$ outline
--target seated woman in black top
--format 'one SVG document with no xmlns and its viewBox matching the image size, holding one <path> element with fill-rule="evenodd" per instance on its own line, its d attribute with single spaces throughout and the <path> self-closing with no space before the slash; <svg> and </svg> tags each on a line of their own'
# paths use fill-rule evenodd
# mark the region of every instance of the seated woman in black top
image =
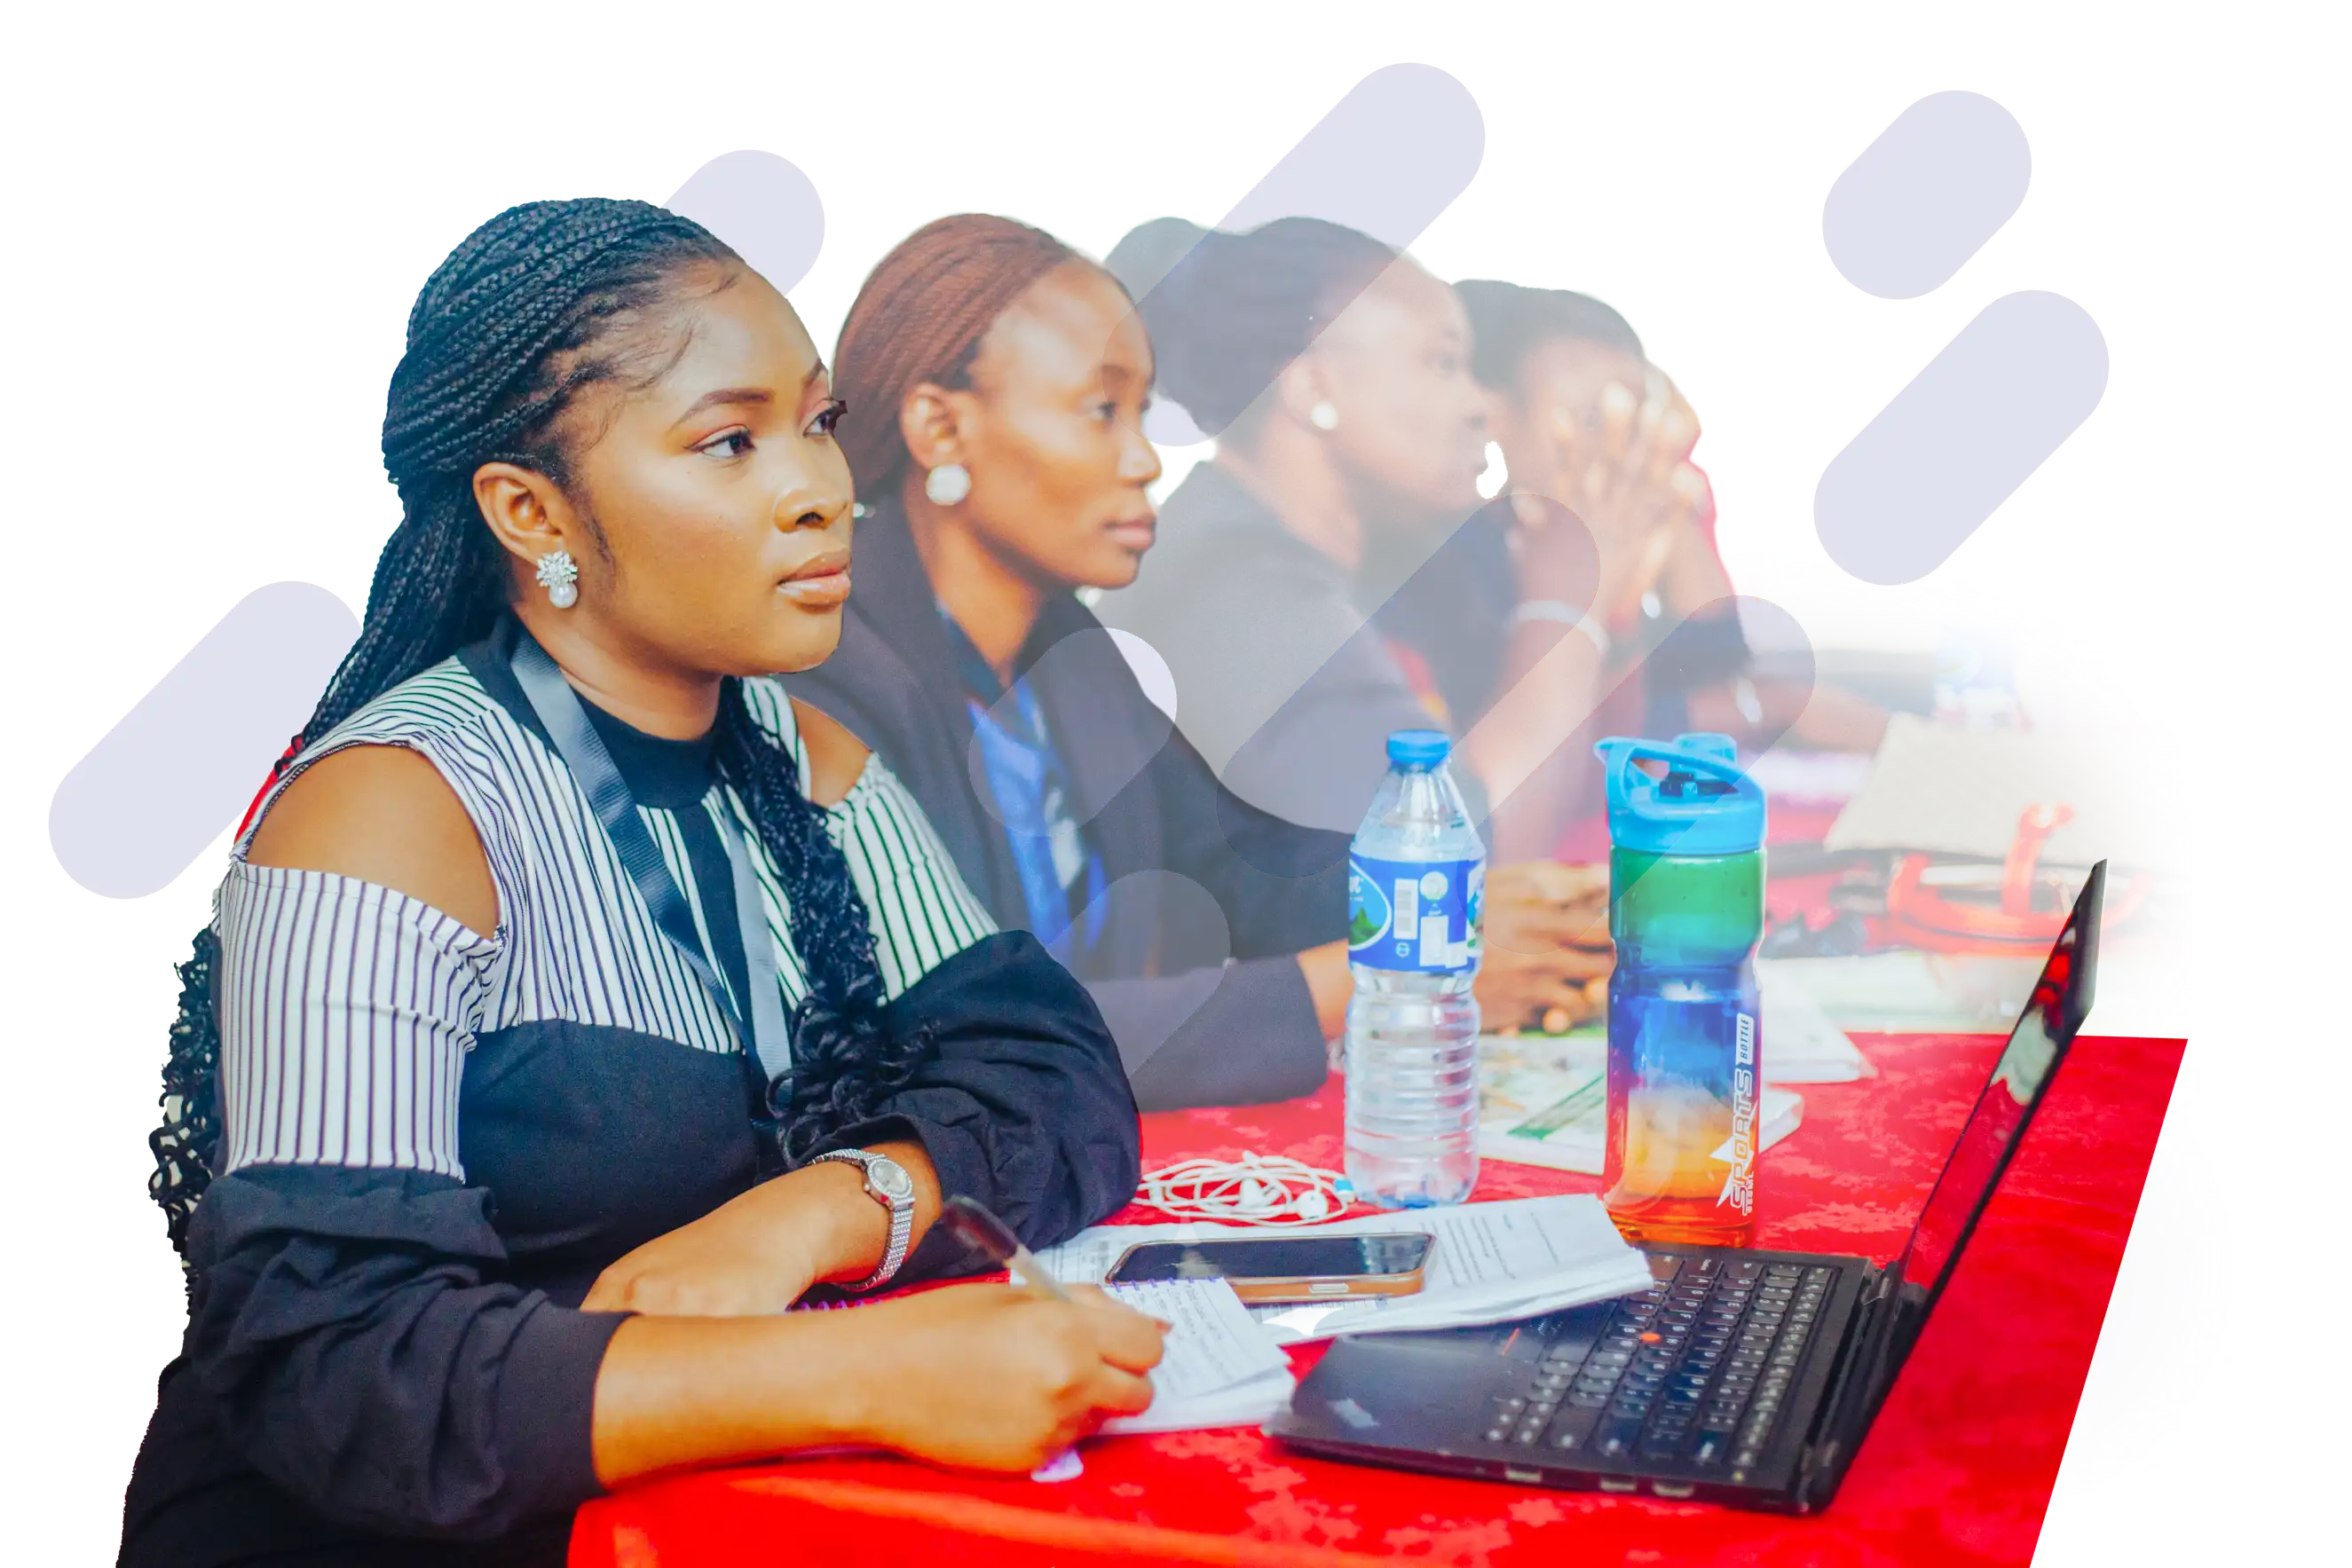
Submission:
<svg viewBox="0 0 2352 1568">
<path fill-rule="evenodd" d="M 1131 585 L 1103 598 L 1102 615 L 1151 643 L 1176 677 L 1176 727 L 1212 779 L 1364 627 L 1354 577 L 1380 534 L 1415 534 L 1475 507 L 1491 448 L 1485 395 L 1470 373 L 1470 332 L 1451 287 L 1411 258 L 1395 258 L 1352 303 L 1328 298 L 1328 274 L 1362 271 L 1377 243 L 1337 226 L 1294 218 L 1234 238 L 1216 265 L 1225 288 L 1261 291 L 1237 317 L 1251 323 L 1288 317 L 1320 327 L 1314 341 L 1217 438 L 1213 458 L 1192 466 L 1160 513 L 1160 535 Z M 1601 662 L 1594 645 L 1553 628 L 1550 655 L 1460 741 L 1455 770 L 1474 818 L 1521 781 L 1588 711 Z M 1606 957 L 1574 948 L 1526 955 L 1541 943 L 1488 943 L 1479 976 L 1479 1007 L 1489 1028 L 1507 1030 L 1554 1013 L 1581 1019 L 1596 1003 L 1584 986 L 1610 970 Z M 1486 932 L 1503 923 L 1567 940 L 1593 927 L 1607 894 L 1605 874 L 1536 865 L 1538 856 L 1501 845 L 1486 885 Z M 1516 580 L 1477 584 L 1485 597 L 1463 607 L 1462 637 L 1491 637 L 1521 600 L 1547 604 L 1571 597 L 1571 566 L 1556 552 L 1528 550 Z M 1205 232 L 1184 219 L 1151 219 L 1112 246 L 1108 264 L 1131 295 L 1152 289 Z M 1384 730 L 1447 726 L 1444 711 L 1399 671 L 1367 667 L 1342 700 Z M 1250 330 L 1235 329 L 1233 343 L 1187 343 L 1164 354 L 1164 384 L 1188 409 L 1188 362 L 1255 350 Z M 1631 553 L 1603 551 L 1604 585 Z M 1558 730 L 1540 739 L 1527 709 Z M 1221 322 L 1209 312 L 1196 325 L 1212 337 Z"/>
<path fill-rule="evenodd" d="M 1106 1414 L 1146 1406 L 1158 1327 L 1098 1298 L 1063 1307 L 994 1285 L 951 1289 L 856 1312 L 776 1315 L 819 1281 L 856 1289 L 961 1262 L 929 1228 L 945 1192 L 979 1197 L 1038 1245 L 1119 1207 L 1137 1177 L 1138 1123 L 1114 1046 L 1089 998 L 1030 936 L 995 934 L 908 793 L 839 727 L 765 677 L 827 655 L 846 599 L 850 494 L 825 369 L 784 299 L 704 230 L 644 204 L 580 200 L 513 208 L 464 241 L 420 295 L 391 391 L 383 448 L 405 515 L 381 559 L 362 634 L 259 805 L 185 976 L 153 1182 L 189 1264 L 191 1321 L 131 1481 L 125 1563 L 561 1562 L 572 1509 L 601 1487 L 662 1468 L 850 1442 L 993 1469 L 1027 1469 Z"/>
<path fill-rule="evenodd" d="M 1002 217 L 965 214 L 931 223 L 901 243 L 871 272 L 845 323 L 836 359 L 837 387 L 871 418 L 842 434 L 868 514 L 860 529 L 858 582 L 836 657 L 787 683 L 842 719 L 904 779 L 999 923 L 1033 931 L 1086 982 L 1103 1010 L 1145 1108 L 1279 1100 L 1320 1086 L 1351 988 L 1345 946 L 1347 835 L 1299 828 L 1252 808 L 1226 790 L 1145 691 L 1118 644 L 1075 596 L 1077 589 L 1123 587 L 1152 542 L 1158 455 L 1139 431 L 1154 377 L 1152 350 L 1125 291 L 1107 273 L 1046 234 Z"/>
</svg>

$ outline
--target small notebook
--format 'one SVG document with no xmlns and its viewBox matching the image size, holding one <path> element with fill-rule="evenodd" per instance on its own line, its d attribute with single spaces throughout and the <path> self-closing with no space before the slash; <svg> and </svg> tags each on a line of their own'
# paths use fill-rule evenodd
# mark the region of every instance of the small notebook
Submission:
<svg viewBox="0 0 2352 1568">
<path fill-rule="evenodd" d="M 1286 1357 L 1270 1333 L 1252 1317 L 1225 1280 L 1211 1279 L 1105 1286 L 1111 1297 L 1172 1325 L 1164 1341 L 1162 1363 L 1150 1375 L 1156 1392 L 1153 1404 L 1142 1414 L 1111 1419 L 1101 1429 L 1108 1434 L 1147 1434 L 1262 1424 L 1287 1404 L 1297 1383 Z M 803 1301 L 787 1310 L 795 1312 L 852 1309 L 872 1304 L 867 1299 Z"/>
<path fill-rule="evenodd" d="M 1156 1392 L 1153 1405 L 1140 1415 L 1113 1419 L 1102 1428 L 1108 1434 L 1155 1433 L 1261 1424 L 1288 1404 L 1296 1384 L 1286 1356 L 1248 1312 L 1225 1280 L 1213 1279 L 1112 1285 L 1107 1288 L 1111 1297 L 1174 1325 L 1166 1337 L 1162 1363 L 1150 1375 Z"/>
</svg>

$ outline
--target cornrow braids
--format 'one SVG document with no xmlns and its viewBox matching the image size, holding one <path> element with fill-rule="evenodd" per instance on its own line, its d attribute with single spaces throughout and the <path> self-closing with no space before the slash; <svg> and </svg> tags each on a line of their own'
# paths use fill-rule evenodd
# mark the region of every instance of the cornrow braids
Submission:
<svg viewBox="0 0 2352 1568">
<path fill-rule="evenodd" d="M 860 494 L 879 498 L 894 486 L 909 459 L 898 422 L 907 394 L 925 381 L 950 387 L 967 386 L 971 365 L 987 331 L 1010 306 L 1047 273 L 1081 256 L 1066 244 L 1038 229 L 1001 216 L 968 214 L 935 219 L 901 241 L 870 271 L 842 328 L 833 367 L 834 390 L 856 411 L 836 434 Z"/>
<path fill-rule="evenodd" d="M 674 302 L 700 271 L 724 287 L 742 264 L 725 245 L 693 222 L 644 202 L 585 199 L 527 204 L 502 212 L 466 237 L 426 282 L 408 318 L 405 350 L 392 379 L 383 432 L 383 460 L 404 512 L 376 564 L 362 632 L 271 776 L 272 788 L 301 752 L 370 700 L 489 632 L 509 601 L 510 569 L 471 496 L 471 476 L 485 462 L 509 461 L 568 485 L 576 434 L 562 421 L 583 389 L 605 381 L 646 384 L 659 374 L 635 329 Z M 795 1059 L 809 1064 L 792 1085 L 799 1147 L 811 1150 L 824 1135 L 826 1113 L 866 1111 L 910 1071 L 926 1041 L 890 1042 L 878 1018 L 883 991 L 866 912 L 820 813 L 801 790 L 794 758 L 751 720 L 737 683 L 728 683 L 721 768 L 745 801 L 783 882 L 795 943 L 810 970 L 811 995 L 794 1018 Z M 163 1124 L 148 1139 L 157 1164 L 148 1186 L 184 1259 L 188 1224 L 218 1164 L 219 1037 L 214 977 L 219 945 L 207 926 L 178 970 L 183 985 L 163 1079 Z"/>
</svg>

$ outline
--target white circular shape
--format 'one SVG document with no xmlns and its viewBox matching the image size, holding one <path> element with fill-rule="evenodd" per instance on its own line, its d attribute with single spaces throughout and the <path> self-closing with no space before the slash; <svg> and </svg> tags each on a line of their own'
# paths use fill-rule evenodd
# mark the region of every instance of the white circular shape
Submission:
<svg viewBox="0 0 2352 1568">
<path fill-rule="evenodd" d="M 548 597 L 552 607 L 558 610 L 569 609 L 577 602 L 578 591 L 572 582 L 567 580 L 552 583 L 548 590 Z"/>
<path fill-rule="evenodd" d="M 703 225 L 730 246 L 780 293 L 790 294 L 806 276 L 820 254 L 824 230 L 823 205 L 813 182 L 796 165 L 776 154 L 752 148 L 726 152 L 707 162 L 665 203 L 667 208 Z"/>
<path fill-rule="evenodd" d="M 1419 884 L 1420 891 L 1423 897 L 1433 900 L 1443 897 L 1449 886 L 1448 879 L 1441 872 L 1431 870 L 1423 875 Z"/>
<path fill-rule="evenodd" d="M 970 493 L 971 481 L 969 470 L 961 464 L 946 464 L 927 471 L 924 486 L 926 496 L 935 506 L 950 507 L 960 504 Z"/>
<path fill-rule="evenodd" d="M 1178 714 L 1177 688 L 1171 669 L 1154 647 L 1142 638 L 1131 632 L 1113 628 L 1108 630 L 1148 699 L 1173 723 Z"/>
</svg>

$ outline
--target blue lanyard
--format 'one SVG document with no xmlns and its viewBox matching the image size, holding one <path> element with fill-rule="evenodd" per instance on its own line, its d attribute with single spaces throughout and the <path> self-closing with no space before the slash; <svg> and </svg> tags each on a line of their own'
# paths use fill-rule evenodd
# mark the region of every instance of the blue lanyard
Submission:
<svg viewBox="0 0 2352 1568">
<path fill-rule="evenodd" d="M 1052 857 L 1052 828 L 1045 805 L 1049 791 L 1058 790 L 1066 810 L 1071 796 L 1062 762 L 1052 746 L 1039 706 L 1025 676 L 1014 680 L 1009 689 L 1025 734 L 1015 734 L 992 711 L 1007 690 L 943 607 L 940 612 L 959 662 L 984 769 L 1021 883 L 1033 933 L 1050 946 L 1071 928 L 1070 897 Z M 1106 873 L 1100 855 L 1079 830 L 1086 858 L 1086 922 L 1083 948 L 1090 951 L 1100 939 L 1107 918 Z"/>
<path fill-rule="evenodd" d="M 740 828 L 730 810 L 714 812 L 730 863 L 751 996 L 748 1019 L 705 952 L 687 900 L 639 815 L 632 793 L 555 662 L 526 632 L 518 636 L 509 664 L 525 695 L 583 791 L 659 929 L 719 1006 L 743 1048 L 755 1057 L 768 1082 L 768 1110 L 780 1115 L 774 1098 L 790 1068 L 790 1043 L 772 941 L 763 914 L 762 895 Z"/>
</svg>

